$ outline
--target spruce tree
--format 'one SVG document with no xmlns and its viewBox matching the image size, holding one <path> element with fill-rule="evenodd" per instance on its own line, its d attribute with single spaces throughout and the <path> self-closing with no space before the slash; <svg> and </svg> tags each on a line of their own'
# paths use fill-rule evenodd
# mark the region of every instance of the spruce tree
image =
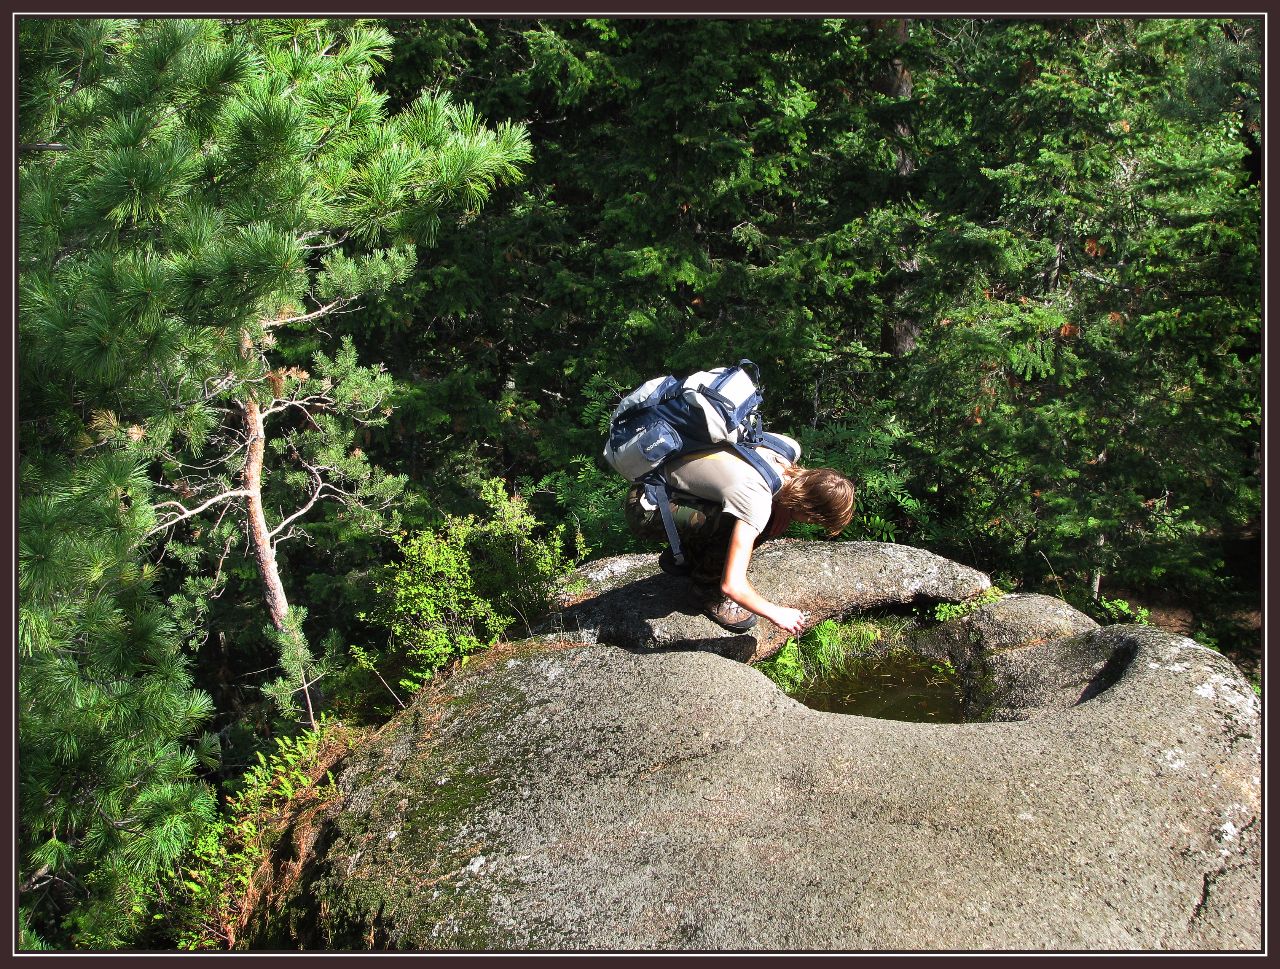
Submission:
<svg viewBox="0 0 1280 969">
<path fill-rule="evenodd" d="M 1220 50 L 1224 24 L 1207 20 L 1070 20 L 1037 22 L 973 21 L 932 25 L 936 42 L 916 76 L 932 108 L 916 140 L 924 158 L 915 188 L 922 200 L 917 258 L 928 269 L 902 297 L 931 308 L 920 349 L 886 386 L 912 433 L 901 450 L 918 475 L 917 493 L 948 527 L 930 537 L 941 549 L 1052 590 L 1059 579 L 1096 597 L 1108 575 L 1130 584 L 1177 582 L 1207 598 L 1223 590 L 1214 546 L 1198 537 L 1239 527 L 1257 512 L 1256 444 L 1259 430 L 1260 198 L 1248 167 L 1249 143 L 1240 121 L 1258 95 L 1247 81 L 1215 90 L 1203 81 L 1204 64 Z"/>
<path fill-rule="evenodd" d="M 403 50 L 383 84 L 403 98 L 425 77 L 456 75 L 485 109 L 528 119 L 540 147 L 521 205 L 480 218 L 474 237 L 384 307 L 365 337 L 416 375 L 408 397 L 421 424 L 475 444 L 470 460 L 538 475 L 600 542 L 617 541 L 615 483 L 592 463 L 609 406 L 644 377 L 748 355 L 764 366 L 769 419 L 803 432 L 808 455 L 850 471 L 863 486 L 851 537 L 908 540 L 1048 591 L 1178 582 L 1200 603 L 1223 598 L 1217 541 L 1257 515 L 1260 369 L 1259 22 L 1242 19 L 934 19 L 586 20 L 406 22 L 394 28 Z M 429 317 L 453 338 L 444 346 L 393 324 L 406 311 Z M 408 471 L 430 468 L 430 443 L 415 444 Z"/>
</svg>

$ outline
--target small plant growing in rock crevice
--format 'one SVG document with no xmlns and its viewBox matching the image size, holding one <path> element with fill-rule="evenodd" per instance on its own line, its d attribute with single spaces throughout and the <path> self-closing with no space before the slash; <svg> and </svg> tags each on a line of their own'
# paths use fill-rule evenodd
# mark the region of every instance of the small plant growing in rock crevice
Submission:
<svg viewBox="0 0 1280 969">
<path fill-rule="evenodd" d="M 186 952 L 232 949 L 245 918 L 274 875 L 266 860 L 284 830 L 328 803 L 337 794 L 331 766 L 356 743 L 356 735 L 340 723 L 321 714 L 316 729 L 277 738 L 275 750 L 268 756 L 258 753 L 258 763 L 240 779 L 238 792 L 228 797 L 221 817 L 205 828 L 169 881 L 155 888 L 162 913 L 155 916 L 174 937 L 169 943 Z"/>
<path fill-rule="evenodd" d="M 777 654 L 755 666 L 787 694 L 813 709 L 892 719 L 938 722 L 962 722 L 960 700 L 964 674 L 948 659 L 919 653 L 911 638 L 914 631 L 931 624 L 920 616 L 890 613 L 848 622 L 824 621 L 799 639 L 790 639 Z"/>
<path fill-rule="evenodd" d="M 985 591 L 962 602 L 956 603 L 938 603 L 933 610 L 933 618 L 939 622 L 946 622 L 966 616 L 980 608 L 1004 597 L 1007 593 L 997 586 L 993 585 Z"/>
</svg>

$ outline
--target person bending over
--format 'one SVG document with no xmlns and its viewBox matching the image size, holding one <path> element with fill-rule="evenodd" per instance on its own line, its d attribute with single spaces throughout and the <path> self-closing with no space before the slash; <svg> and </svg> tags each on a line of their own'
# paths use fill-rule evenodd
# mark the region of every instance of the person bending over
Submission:
<svg viewBox="0 0 1280 969">
<path fill-rule="evenodd" d="M 728 446 L 722 446 L 673 460 L 665 470 L 672 489 L 672 512 L 685 554 L 688 574 L 708 616 L 725 628 L 739 633 L 753 627 L 760 615 L 794 636 L 803 630 L 804 614 L 799 610 L 768 601 L 756 591 L 746 575 L 755 546 L 783 534 L 793 521 L 821 525 L 830 537 L 840 534 L 853 516 L 855 490 L 851 480 L 830 468 L 806 469 L 765 447 L 758 452 L 776 468 L 784 484 L 774 496 L 760 473 Z M 649 540 L 667 539 L 659 510 L 646 507 L 643 484 L 631 488 L 625 502 L 625 518 L 634 535 Z M 658 559 L 666 571 L 678 571 L 669 548 Z M 792 438 L 783 436 L 799 457 L 799 445 Z"/>
</svg>

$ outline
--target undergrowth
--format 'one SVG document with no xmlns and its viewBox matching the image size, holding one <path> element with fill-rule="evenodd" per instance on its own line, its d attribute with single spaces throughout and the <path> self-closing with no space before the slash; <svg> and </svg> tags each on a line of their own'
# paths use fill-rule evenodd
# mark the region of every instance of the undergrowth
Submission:
<svg viewBox="0 0 1280 969">
<path fill-rule="evenodd" d="M 185 951 L 225 951 L 232 948 L 254 903 L 270 877 L 269 854 L 284 830 L 306 812 L 320 807 L 337 795 L 331 766 L 354 745 L 357 735 L 339 722 L 322 715 L 315 729 L 276 738 L 275 749 L 268 757 L 259 752 L 258 763 L 239 779 L 236 790 L 227 796 L 220 818 L 202 832 L 169 882 L 157 888 L 159 910 L 153 919 L 164 922 L 168 944 Z"/>
<path fill-rule="evenodd" d="M 398 559 L 375 571 L 369 606 L 359 618 L 389 633 L 383 642 L 351 646 L 352 670 L 342 685 L 350 692 L 361 692 L 356 682 L 361 671 L 377 679 L 372 689 L 384 691 L 399 706 L 441 672 L 469 656 L 492 647 L 515 622 L 529 635 L 536 620 L 550 611 L 569 586 L 569 576 L 578 559 L 568 548 L 563 526 L 543 531 L 521 495 L 508 495 L 500 479 L 484 482 L 480 496 L 489 510 L 486 518 L 448 516 L 440 527 L 397 537 Z"/>
<path fill-rule="evenodd" d="M 939 603 L 934 606 L 932 611 L 933 619 L 940 623 L 949 621 L 964 617 L 984 606 L 1003 598 L 1007 593 L 998 586 L 993 585 L 986 590 L 961 602 L 954 603 L 948 602 Z"/>
</svg>

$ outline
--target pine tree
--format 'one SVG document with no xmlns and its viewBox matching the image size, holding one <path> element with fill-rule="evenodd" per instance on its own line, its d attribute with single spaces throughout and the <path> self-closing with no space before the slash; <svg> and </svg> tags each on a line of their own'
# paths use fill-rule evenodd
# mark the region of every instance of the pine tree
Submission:
<svg viewBox="0 0 1280 969">
<path fill-rule="evenodd" d="M 529 158 L 527 137 L 517 126 L 484 127 L 470 108 L 429 92 L 393 116 L 370 82 L 388 55 L 389 37 L 376 26 L 360 21 L 24 20 L 20 25 L 20 318 L 23 685 L 23 900 L 39 930 L 56 934 L 57 913 L 71 912 L 67 939 L 109 945 L 128 933 L 130 905 L 112 915 L 116 886 L 127 872 L 139 894 L 146 875 L 171 860 L 209 809 L 208 796 L 191 783 L 196 754 L 180 744 L 208 713 L 208 699 L 191 688 L 177 643 L 194 629 L 174 627 L 149 591 L 156 556 L 189 571 L 188 602 L 215 594 L 230 556 L 250 554 L 259 576 L 260 616 L 280 646 L 283 676 L 270 690 L 288 708 L 311 701 L 309 686 L 322 671 L 302 635 L 300 610 L 291 609 L 275 553 L 322 501 L 338 501 L 357 524 L 375 528 L 403 482 L 372 467 L 353 441 L 355 429 L 385 421 L 390 382 L 378 366 L 361 367 L 349 343 L 325 348 L 323 321 L 403 279 L 446 218 L 468 217 Z M 307 368 L 272 360 L 282 336 L 309 332 L 316 349 Z"/>
<path fill-rule="evenodd" d="M 39 937 L 97 947 L 117 945 L 140 925 L 149 886 L 171 865 L 213 811 L 211 792 L 192 778 L 198 762 L 211 767 L 217 760 L 217 739 L 207 734 L 190 744 L 212 711 L 208 695 L 192 688 L 186 660 L 177 647 L 179 634 L 152 588 L 156 569 L 137 554 L 147 522 L 148 483 L 129 456 L 108 452 L 71 459 L 47 452 L 25 455 L 20 467 L 18 691 L 19 703 L 19 881 L 22 907 Z"/>
</svg>

